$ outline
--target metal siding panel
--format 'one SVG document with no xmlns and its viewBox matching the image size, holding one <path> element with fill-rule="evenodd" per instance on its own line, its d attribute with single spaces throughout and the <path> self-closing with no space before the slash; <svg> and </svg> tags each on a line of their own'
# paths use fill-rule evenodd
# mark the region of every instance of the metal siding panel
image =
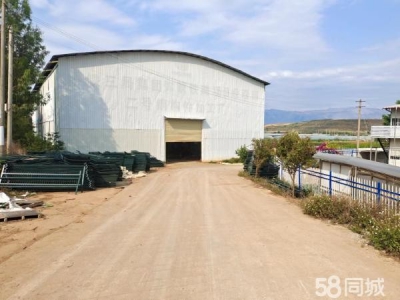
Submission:
<svg viewBox="0 0 400 300">
<path fill-rule="evenodd" d="M 164 117 L 188 119 L 205 119 L 203 131 L 203 160 L 212 160 L 232 157 L 239 146 L 244 144 L 249 145 L 252 138 L 262 138 L 264 130 L 264 85 L 243 75 L 213 63 L 195 58 L 181 55 L 160 53 L 129 53 L 117 55 L 109 54 L 60 58 L 58 73 L 60 129 L 103 129 L 126 130 L 130 129 L 143 130 L 159 130 L 164 128 Z M 157 152 L 165 154 L 164 136 L 159 137 L 158 144 L 160 148 Z M 115 141 L 109 141 L 116 145 Z"/>
<path fill-rule="evenodd" d="M 119 129 L 115 130 L 111 129 L 106 130 L 102 129 L 62 129 L 60 133 L 68 151 L 74 151 L 78 150 L 82 152 L 97 151 L 127 151 L 136 150 L 148 152 L 160 159 L 164 159 L 164 158 L 160 150 L 160 140 L 161 130 L 139 130 Z"/>
<path fill-rule="evenodd" d="M 40 128 L 40 133 L 44 136 L 48 134 L 54 133 L 56 131 L 55 124 L 55 79 L 57 70 L 54 70 L 48 77 L 41 87 L 40 92 L 46 101 L 45 105 L 40 107 L 38 113 L 38 118 L 39 118 L 37 126 Z"/>
</svg>

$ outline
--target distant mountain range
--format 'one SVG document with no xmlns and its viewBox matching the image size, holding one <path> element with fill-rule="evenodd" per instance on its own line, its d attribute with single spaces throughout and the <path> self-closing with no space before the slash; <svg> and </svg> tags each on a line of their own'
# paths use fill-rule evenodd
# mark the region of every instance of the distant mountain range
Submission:
<svg viewBox="0 0 400 300">
<path fill-rule="evenodd" d="M 333 108 L 322 110 L 295 111 L 291 111 L 279 110 L 273 109 L 265 110 L 264 117 L 264 124 L 290 123 L 301 122 L 306 121 L 328 119 L 358 119 L 358 112 L 357 108 L 353 107 L 348 107 L 346 108 Z M 363 119 L 381 119 L 382 115 L 386 113 L 384 110 L 377 108 L 369 108 L 363 107 L 361 117 Z"/>
</svg>

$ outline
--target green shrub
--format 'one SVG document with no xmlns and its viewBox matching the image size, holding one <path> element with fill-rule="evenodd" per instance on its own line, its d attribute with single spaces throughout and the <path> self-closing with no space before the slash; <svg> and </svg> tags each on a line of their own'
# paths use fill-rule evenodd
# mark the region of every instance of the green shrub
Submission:
<svg viewBox="0 0 400 300">
<path fill-rule="evenodd" d="M 248 150 L 246 146 L 244 145 L 242 145 L 242 146 L 235 151 L 235 152 L 239 157 L 241 163 L 244 163 L 247 157 Z"/>
<path fill-rule="evenodd" d="M 392 255 L 400 256 L 400 217 L 390 210 L 380 206 L 371 207 L 369 206 L 363 206 L 353 200 L 337 198 L 331 198 L 328 196 L 325 195 L 321 196 L 314 196 L 303 201 L 302 206 L 304 213 L 318 218 L 327 219 L 331 220 L 336 223 L 343 224 L 348 224 L 350 229 L 355 232 L 363 235 L 376 249 L 383 250 Z"/>
<path fill-rule="evenodd" d="M 371 227 L 367 235 L 371 245 L 380 250 L 385 250 L 389 254 L 400 255 L 400 233 L 399 216 L 390 216 L 382 220 L 378 221 L 375 225 Z"/>
<path fill-rule="evenodd" d="M 303 204 L 303 210 L 305 214 L 311 215 L 315 217 L 326 219 L 331 219 L 335 221 L 335 222 L 339 222 L 348 209 L 348 204 L 345 200 L 341 199 L 331 198 L 326 195 L 314 196 L 306 200 Z"/>
<path fill-rule="evenodd" d="M 303 197 L 311 197 L 313 195 L 314 191 L 314 189 L 312 185 L 303 185 L 302 188 L 302 192 L 301 190 L 302 196 Z"/>
<path fill-rule="evenodd" d="M 362 235 L 367 239 L 369 243 L 377 249 L 382 250 L 391 255 L 400 257 L 400 216 L 388 208 L 377 206 L 372 207 L 361 204 L 359 202 L 345 198 L 340 198 L 330 197 L 326 195 L 318 195 L 302 200 L 301 205 L 304 213 L 318 218 L 331 220 L 336 223 L 345 224 L 353 231 Z M 256 178 L 241 170 L 238 175 L 247 178 L 260 185 L 269 189 L 278 194 L 284 195 L 281 188 L 276 185 L 279 180 L 269 181 L 263 178 Z"/>
<path fill-rule="evenodd" d="M 376 219 L 374 216 L 375 212 L 374 214 L 375 209 L 369 208 L 364 208 L 358 205 L 354 204 L 351 209 L 350 214 L 351 219 L 349 223 L 350 225 L 350 229 L 355 232 L 361 234 L 365 233 L 366 232 L 376 225 Z"/>
<path fill-rule="evenodd" d="M 26 135 L 26 139 L 28 142 L 27 147 L 26 145 L 26 150 L 31 151 L 59 151 L 64 149 L 64 142 L 60 140 L 60 136 L 58 132 L 54 132 L 56 133 L 48 134 L 43 138 L 37 135 L 28 134 Z"/>
</svg>

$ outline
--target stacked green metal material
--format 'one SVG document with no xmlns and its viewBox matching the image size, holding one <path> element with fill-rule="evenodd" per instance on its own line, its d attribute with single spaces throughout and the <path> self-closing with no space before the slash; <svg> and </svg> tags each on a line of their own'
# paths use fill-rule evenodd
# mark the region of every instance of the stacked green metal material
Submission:
<svg viewBox="0 0 400 300">
<path fill-rule="evenodd" d="M 148 171 L 150 170 L 150 154 L 146 152 L 141 152 L 134 150 L 130 152 L 135 155 L 135 160 L 133 168 L 133 172 Z"/>
<path fill-rule="evenodd" d="M 133 171 L 133 167 L 135 163 L 135 156 L 131 154 L 126 154 L 124 157 L 123 166 L 125 166 L 128 171 Z"/>
<path fill-rule="evenodd" d="M 254 158 L 253 154 L 253 150 L 249 150 L 248 149 L 247 154 L 245 161 L 243 165 L 243 170 L 247 172 L 251 171 L 253 167 L 253 162 Z M 250 170 L 249 168 L 250 166 Z"/>
<path fill-rule="evenodd" d="M 64 159 L 70 163 L 78 163 L 82 161 L 87 161 L 88 168 L 90 173 L 94 180 L 94 185 L 97 187 L 106 187 L 115 186 L 117 181 L 122 180 L 122 175 L 121 164 L 123 160 L 120 156 L 115 156 L 111 155 L 107 156 L 90 154 L 79 154 L 69 153 L 66 155 L 64 155 Z"/>
<path fill-rule="evenodd" d="M 117 180 L 122 180 L 121 159 L 114 157 L 108 157 L 86 154 L 78 154 L 65 151 L 60 152 L 48 152 L 27 156 L 22 156 L 4 157 L 1 159 L 14 168 L 18 168 L 20 173 L 28 173 L 33 171 L 29 166 L 38 171 L 36 173 L 61 174 L 65 170 L 69 170 L 71 174 L 77 169 L 83 170 L 83 166 L 86 166 L 86 173 L 84 179 L 84 189 L 93 189 L 97 187 L 104 187 L 115 186 Z M 40 187 L 37 188 L 39 191 Z"/>
<path fill-rule="evenodd" d="M 144 171 L 149 171 L 151 167 L 161 167 L 165 165 L 160 161 L 146 152 L 132 151 L 131 153 L 123 152 L 90 152 L 89 154 L 75 153 L 64 151 L 53 151 L 51 152 L 37 152 L 26 155 L 6 156 L 0 157 L 0 162 L 7 165 L 10 172 L 27 173 L 62 174 L 73 173 L 77 173 L 86 166 L 85 170 L 83 188 L 86 189 L 94 189 L 97 187 L 106 187 L 115 186 L 117 181 L 122 180 L 122 174 L 121 166 L 125 166 L 127 170 L 135 172 Z M 39 185 L 36 190 L 45 190 L 46 188 Z M 60 185 L 60 190 L 64 189 Z"/>
<path fill-rule="evenodd" d="M 117 158 L 98 156 L 92 156 L 89 165 L 95 181 L 95 185 L 98 187 L 106 187 L 115 186 L 117 181 L 122 181 L 122 171 L 120 165 L 121 159 Z"/>
<path fill-rule="evenodd" d="M 136 150 L 132 150 L 131 153 L 123 152 L 89 152 L 89 154 L 110 158 L 112 157 L 121 159 L 120 163 L 123 167 L 124 165 L 128 171 L 138 172 L 141 171 L 149 171 L 153 167 L 164 167 L 164 163 L 156 158 L 152 156 L 147 152 L 141 152 Z"/>
<path fill-rule="evenodd" d="M 124 152 L 109 152 L 107 151 L 102 153 L 100 152 L 89 152 L 89 154 L 93 154 L 99 156 L 110 158 L 114 158 L 118 160 L 118 163 L 122 166 L 127 167 L 125 168 L 129 171 L 133 171 L 134 162 L 135 160 L 135 156 L 130 153 Z"/>
<path fill-rule="evenodd" d="M 273 178 L 278 176 L 279 168 L 280 167 L 271 162 L 265 162 L 259 171 L 259 176 L 262 177 L 269 178 Z M 254 163 L 254 154 L 252 150 L 249 150 L 245 161 L 243 169 L 250 174 L 250 175 L 255 176 L 256 172 L 256 167 Z"/>
<path fill-rule="evenodd" d="M 4 169 L 6 172 L 26 174 L 27 175 L 24 179 L 8 178 L 6 180 L 15 184 L 21 184 L 21 186 L 12 186 L 16 189 L 24 189 L 24 185 L 30 185 L 29 190 L 64 190 L 75 189 L 75 187 L 70 184 L 76 183 L 76 179 L 72 182 L 64 177 L 63 174 L 77 174 L 86 170 L 82 175 L 83 177 L 83 189 L 94 189 L 94 182 L 84 165 L 70 165 L 59 163 L 51 163 L 50 161 L 46 161 L 42 159 L 37 160 L 33 159 L 21 160 L 13 162 L 8 162 L 4 165 Z M 44 175 L 42 177 L 32 176 L 28 176 L 33 173 Z M 56 174 L 60 176 L 47 177 L 46 174 Z M 58 184 L 62 185 L 57 186 Z"/>
<path fill-rule="evenodd" d="M 159 161 L 156 157 L 150 156 L 150 168 L 160 167 L 164 167 L 164 163 L 160 160 Z"/>
</svg>

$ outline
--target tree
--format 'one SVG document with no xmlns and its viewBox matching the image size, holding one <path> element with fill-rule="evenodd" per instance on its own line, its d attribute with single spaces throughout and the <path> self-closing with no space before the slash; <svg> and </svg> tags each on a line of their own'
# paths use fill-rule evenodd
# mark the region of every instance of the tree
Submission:
<svg viewBox="0 0 400 300">
<path fill-rule="evenodd" d="M 315 148 L 312 144 L 310 138 L 300 138 L 297 132 L 293 131 L 289 132 L 279 139 L 277 146 L 276 155 L 281 161 L 285 170 L 289 173 L 292 183 L 292 192 L 293 198 L 295 195 L 295 175 L 297 170 L 301 167 L 312 161 L 312 157 L 315 152 Z"/>
<path fill-rule="evenodd" d="M 253 139 L 252 142 L 253 147 L 254 151 L 254 163 L 256 167 L 256 172 L 255 176 L 259 178 L 259 172 L 262 166 L 267 162 L 271 161 L 274 156 L 275 152 L 275 140 L 269 139 Z"/>
<path fill-rule="evenodd" d="M 382 122 L 384 126 L 389 126 L 390 124 L 390 114 L 385 114 L 383 115 L 382 116 Z M 400 100 L 398 100 L 394 103 L 397 105 L 400 105 Z"/>
<path fill-rule="evenodd" d="M 37 105 L 41 103 L 43 99 L 39 93 L 31 93 L 32 85 L 38 81 L 45 58 L 48 53 L 43 44 L 42 34 L 38 27 L 34 26 L 31 19 L 31 9 L 28 0 L 7 0 L 7 7 L 6 26 L 12 26 L 14 34 L 14 38 L 13 87 L 13 125 L 13 136 L 15 141 L 25 147 L 35 138 L 33 131 L 31 116 Z M 6 38 L 8 41 L 8 36 L 6 33 Z"/>
</svg>

